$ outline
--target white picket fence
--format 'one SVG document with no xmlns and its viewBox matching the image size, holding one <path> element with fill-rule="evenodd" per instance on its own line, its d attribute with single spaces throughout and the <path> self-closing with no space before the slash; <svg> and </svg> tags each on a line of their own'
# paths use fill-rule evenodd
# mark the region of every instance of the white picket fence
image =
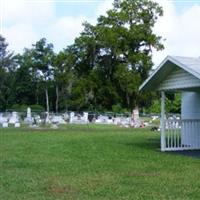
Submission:
<svg viewBox="0 0 200 200">
<path fill-rule="evenodd" d="M 165 120 L 164 142 L 164 151 L 170 151 L 185 150 L 200 149 L 200 120 Z"/>
</svg>

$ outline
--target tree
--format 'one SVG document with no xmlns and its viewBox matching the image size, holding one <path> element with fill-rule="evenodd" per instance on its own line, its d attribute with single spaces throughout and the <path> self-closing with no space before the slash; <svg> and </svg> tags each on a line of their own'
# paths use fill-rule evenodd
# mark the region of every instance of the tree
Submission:
<svg viewBox="0 0 200 200">
<path fill-rule="evenodd" d="M 152 50 L 162 50 L 161 37 L 156 35 L 153 31 L 154 24 L 156 23 L 158 17 L 162 15 L 162 9 L 158 4 L 149 0 L 114 0 L 113 7 L 107 14 L 98 18 L 96 26 L 85 22 L 84 29 L 80 36 L 76 38 L 74 43 L 55 55 L 53 51 L 53 45 L 49 43 L 43 38 L 34 44 L 31 49 L 25 49 L 24 54 L 16 56 L 19 67 L 13 67 L 14 59 L 10 53 L 6 51 L 7 45 L 2 38 L 1 49 L 3 57 L 0 72 L 0 98 L 1 106 L 5 109 L 8 105 L 12 105 L 15 101 L 20 104 L 35 102 L 46 107 L 47 113 L 51 109 L 58 111 L 66 109 L 81 110 L 131 110 L 136 106 L 150 106 L 153 98 L 156 94 L 148 93 L 141 94 L 138 90 L 139 85 L 146 79 L 152 66 Z M 11 86 L 15 83 L 15 87 Z M 16 99 L 12 97 L 15 95 Z"/>
<path fill-rule="evenodd" d="M 162 50 L 161 37 L 154 34 L 153 27 L 158 17 L 162 15 L 162 9 L 157 3 L 147 0 L 123 0 L 121 1 L 115 1 L 113 5 L 113 9 L 109 10 L 105 16 L 100 16 L 98 19 L 97 25 L 94 26 L 88 23 L 84 23 L 84 30 L 79 37 L 75 41 L 73 48 L 74 55 L 76 55 L 75 68 L 76 72 L 83 80 L 87 78 L 90 83 L 92 79 L 90 77 L 92 74 L 98 77 L 98 81 L 93 83 L 95 86 L 98 82 L 98 92 L 93 89 L 82 90 L 87 95 L 92 90 L 94 98 L 92 100 L 92 104 L 95 105 L 98 101 L 97 105 L 101 104 L 105 108 L 110 110 L 113 104 L 120 104 L 122 107 L 131 109 L 136 106 L 141 105 L 145 105 L 147 98 L 151 94 L 140 94 L 138 91 L 139 85 L 147 78 L 148 73 L 152 66 L 152 49 Z M 80 83 L 81 88 L 89 87 L 86 84 Z M 84 98 L 80 96 L 82 104 Z"/>
<path fill-rule="evenodd" d="M 74 55 L 70 52 L 70 48 L 66 49 L 65 49 L 57 54 L 55 57 L 54 62 L 54 76 L 55 92 L 56 94 L 55 109 L 57 113 L 59 109 L 65 109 L 67 110 L 69 106 L 68 103 L 68 99 L 71 93 L 71 90 L 74 79 L 73 67 L 74 59 Z"/>
<path fill-rule="evenodd" d="M 3 36 L 0 35 L 0 64 L 1 70 L 3 69 L 7 71 L 11 70 L 16 65 L 12 65 L 14 64 L 13 61 L 13 53 L 7 50 L 8 44 Z"/>
<path fill-rule="evenodd" d="M 141 99 L 141 94 L 139 94 L 138 89 L 139 85 L 147 78 L 148 73 L 152 66 L 152 49 L 160 50 L 164 48 L 160 42 L 161 38 L 153 33 L 153 27 L 158 17 L 162 15 L 162 10 L 157 3 L 146 0 L 124 0 L 114 4 L 114 8 L 108 11 L 106 16 L 101 16 L 98 18 L 97 31 L 97 37 L 101 46 L 100 52 L 104 52 L 104 54 L 99 55 L 100 68 L 104 67 L 109 79 L 115 82 L 119 87 L 116 89 L 123 93 L 125 92 L 126 102 L 126 107 L 131 108 L 140 104 Z"/>
<path fill-rule="evenodd" d="M 16 67 L 14 58 L 13 53 L 7 50 L 8 44 L 5 39 L 5 38 L 0 35 L 0 110 L 5 110 L 13 103 L 14 95 L 13 91 L 14 79 L 15 76 L 13 75 L 15 71 L 15 67 Z"/>
<path fill-rule="evenodd" d="M 29 49 L 24 49 L 24 51 L 22 55 L 18 54 L 16 57 L 17 63 L 19 66 L 16 71 L 15 78 L 15 96 L 16 100 L 15 102 L 16 104 L 25 105 L 38 104 L 38 98 L 39 100 L 37 88 L 35 81 L 34 75 L 32 71 L 33 67 L 32 66 L 32 51 Z"/>
<path fill-rule="evenodd" d="M 33 43 L 32 54 L 32 61 L 33 71 L 35 71 L 35 76 L 40 80 L 42 88 L 44 89 L 46 101 L 46 108 L 48 114 L 49 112 L 49 95 L 48 91 L 50 86 L 52 82 L 51 82 L 53 78 L 53 61 L 54 57 L 53 46 L 51 43 L 47 43 L 45 38 L 42 38 L 34 44 Z"/>
</svg>

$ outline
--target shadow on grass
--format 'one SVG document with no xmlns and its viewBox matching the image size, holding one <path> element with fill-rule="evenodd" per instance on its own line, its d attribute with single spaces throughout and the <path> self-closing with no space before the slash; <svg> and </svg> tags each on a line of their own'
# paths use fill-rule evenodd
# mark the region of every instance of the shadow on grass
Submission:
<svg viewBox="0 0 200 200">
<path fill-rule="evenodd" d="M 181 155 L 189 157 L 198 158 L 200 158 L 200 150 L 184 150 L 180 151 L 176 151 L 166 152 L 168 153 L 173 155 L 173 154 L 177 155 Z"/>
<path fill-rule="evenodd" d="M 147 139 L 147 140 L 135 143 L 130 143 L 126 145 L 133 145 L 146 150 L 155 151 L 160 151 L 160 140 L 158 139 L 154 139 L 150 138 L 152 139 Z M 164 152 L 171 155 L 180 155 L 189 157 L 198 158 L 200 159 L 200 150 L 184 150 L 180 151 L 172 151 Z"/>
<path fill-rule="evenodd" d="M 139 148 L 147 150 L 156 151 L 160 150 L 160 139 L 149 138 L 149 139 L 138 141 L 136 142 L 132 141 L 134 142 L 125 143 L 126 145 L 131 146 L 134 148 L 137 147 L 135 148 Z"/>
</svg>

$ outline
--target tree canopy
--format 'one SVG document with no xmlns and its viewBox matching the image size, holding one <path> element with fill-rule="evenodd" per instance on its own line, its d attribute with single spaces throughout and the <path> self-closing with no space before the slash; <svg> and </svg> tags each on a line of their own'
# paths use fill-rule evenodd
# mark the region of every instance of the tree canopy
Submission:
<svg viewBox="0 0 200 200">
<path fill-rule="evenodd" d="M 153 28 L 158 18 L 163 15 L 162 8 L 156 3 L 149 0 L 124 0 L 120 1 L 114 1 L 112 9 L 107 11 L 106 15 L 99 17 L 95 26 L 87 22 L 83 24 L 83 30 L 79 37 L 75 38 L 74 43 L 58 53 L 54 52 L 53 45 L 44 38 L 38 41 L 29 49 L 25 49 L 23 53 L 15 56 L 18 67 L 16 69 L 12 68 L 14 62 L 12 54 L 6 52 L 7 45 L 3 37 L 0 38 L 2 42 L 0 44 L 1 72 L 0 76 L 4 76 L 3 73 L 15 73 L 13 82 L 15 86 L 12 90 L 13 95 L 11 95 L 9 100 L 5 100 L 6 93 L 2 94 L 1 88 L 0 99 L 2 107 L 0 109 L 5 109 L 11 107 L 15 104 L 36 104 L 45 107 L 47 111 L 52 110 L 57 112 L 64 110 L 83 110 L 98 111 L 118 109 L 119 110 L 130 110 L 137 106 L 147 106 L 151 104 L 150 97 L 154 97 L 149 93 L 141 94 L 137 91 L 139 86 L 147 77 L 149 72 L 153 65 L 152 60 L 152 50 L 161 50 L 164 48 L 161 42 L 162 38 L 153 32 Z M 2 78 L 0 87 L 7 87 Z M 3 62 L 9 64 L 2 64 Z"/>
</svg>

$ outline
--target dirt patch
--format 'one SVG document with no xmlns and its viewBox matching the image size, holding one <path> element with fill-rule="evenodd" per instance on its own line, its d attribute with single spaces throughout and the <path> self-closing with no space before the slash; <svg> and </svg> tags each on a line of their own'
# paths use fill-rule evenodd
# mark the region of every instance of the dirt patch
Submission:
<svg viewBox="0 0 200 200">
<path fill-rule="evenodd" d="M 131 176 L 144 177 L 156 177 L 161 175 L 158 173 L 144 172 L 129 172 L 128 171 L 127 176 Z"/>
<path fill-rule="evenodd" d="M 53 181 L 49 181 L 48 184 L 47 189 L 48 193 L 55 194 L 65 194 L 74 193 L 75 191 L 75 189 L 71 186 L 64 183 L 59 182 L 61 181 L 55 180 Z"/>
<path fill-rule="evenodd" d="M 93 177 L 95 178 L 88 178 L 85 182 L 85 184 L 92 188 L 95 188 L 102 184 L 102 180 L 96 177 L 97 178 Z"/>
<path fill-rule="evenodd" d="M 59 194 L 66 193 L 73 193 L 74 191 L 72 187 L 68 186 L 55 185 L 51 185 L 48 189 L 49 192 L 52 193 L 57 193 L 55 194 L 61 193 Z"/>
</svg>

